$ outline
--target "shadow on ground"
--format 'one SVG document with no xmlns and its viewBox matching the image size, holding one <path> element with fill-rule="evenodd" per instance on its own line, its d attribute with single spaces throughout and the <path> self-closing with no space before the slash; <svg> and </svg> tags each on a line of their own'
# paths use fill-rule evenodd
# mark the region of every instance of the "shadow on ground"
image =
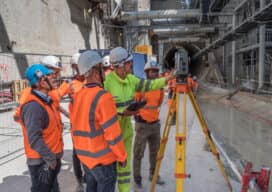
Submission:
<svg viewBox="0 0 272 192">
<path fill-rule="evenodd" d="M 65 149 L 64 154 L 62 161 L 62 168 L 60 173 L 58 177 L 59 184 L 60 186 L 60 190 L 63 192 L 74 192 L 76 187 L 76 181 L 73 173 L 72 162 L 72 150 L 66 150 Z M 4 178 L 2 183 L 0 183 L 0 192 L 28 192 L 30 191 L 31 183 L 30 176 L 28 170 L 27 170 L 22 173 L 22 175 L 16 175 L 8 176 Z"/>
</svg>

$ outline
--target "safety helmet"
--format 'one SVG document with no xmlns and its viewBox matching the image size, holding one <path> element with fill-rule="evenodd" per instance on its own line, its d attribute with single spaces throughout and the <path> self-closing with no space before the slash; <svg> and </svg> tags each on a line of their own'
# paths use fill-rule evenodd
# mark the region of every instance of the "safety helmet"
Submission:
<svg viewBox="0 0 272 192">
<path fill-rule="evenodd" d="M 70 62 L 72 64 L 78 64 L 79 56 L 80 58 L 80 53 L 74 53 L 76 54 L 72 55 Z"/>
<path fill-rule="evenodd" d="M 102 60 L 103 66 L 104 67 L 110 67 L 111 66 L 110 61 L 110 57 L 111 56 L 108 55 L 104 56 Z"/>
<path fill-rule="evenodd" d="M 195 76 L 194 75 L 192 79 L 195 81 L 197 80 L 197 77 Z"/>
<path fill-rule="evenodd" d="M 99 55 L 97 51 L 93 51 L 89 50 L 84 52 L 80 55 L 78 62 L 78 66 L 80 74 L 82 75 L 86 73 L 94 66 L 100 63 L 102 63 L 102 59 L 100 55 Z"/>
<path fill-rule="evenodd" d="M 121 47 L 117 47 L 113 49 L 110 52 L 110 63 L 114 66 L 116 66 L 123 65 L 125 62 L 132 61 L 133 57 L 131 53 L 130 55 L 127 50 Z"/>
<path fill-rule="evenodd" d="M 144 70 L 145 72 L 150 69 L 160 70 L 159 69 L 159 67 L 157 62 L 155 61 L 157 60 L 151 59 L 148 61 L 147 62 L 145 65 Z"/>
<path fill-rule="evenodd" d="M 26 69 L 25 74 L 25 76 L 29 82 L 29 83 L 31 86 L 36 84 L 39 80 L 42 77 L 46 75 L 52 74 L 53 72 L 53 71 L 47 68 L 41 64 L 34 64 L 32 65 Z"/>
<path fill-rule="evenodd" d="M 62 68 L 60 60 L 58 57 L 51 55 L 47 56 L 46 56 L 42 58 L 40 62 L 41 62 L 41 64 L 47 67 L 53 68 L 56 69 L 60 69 Z"/>
</svg>

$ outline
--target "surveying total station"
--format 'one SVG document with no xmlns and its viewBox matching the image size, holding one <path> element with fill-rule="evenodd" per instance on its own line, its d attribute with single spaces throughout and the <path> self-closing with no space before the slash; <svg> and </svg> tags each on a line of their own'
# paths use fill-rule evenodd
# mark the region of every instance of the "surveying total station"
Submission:
<svg viewBox="0 0 272 192">
<path fill-rule="evenodd" d="M 196 115 L 200 123 L 202 130 L 209 145 L 212 154 L 213 154 L 221 172 L 227 184 L 230 192 L 232 188 L 225 170 L 223 164 L 220 159 L 219 153 L 213 141 L 209 130 L 198 105 L 194 96 L 191 90 L 191 86 L 187 80 L 189 70 L 188 55 L 187 51 L 183 48 L 179 48 L 175 54 L 175 67 L 177 70 L 177 76 L 175 80 L 174 92 L 172 96 L 172 102 L 169 108 L 163 133 L 160 144 L 160 147 L 157 156 L 156 166 L 154 174 L 152 180 L 150 191 L 154 192 L 159 171 L 161 165 L 169 135 L 171 126 L 172 119 L 176 119 L 175 152 L 175 168 L 176 188 L 176 192 L 184 192 L 184 179 L 190 178 L 190 174 L 186 172 L 186 168 L 185 164 L 186 160 L 186 131 L 187 127 L 186 116 L 186 109 L 187 97 L 188 95 L 194 109 Z M 182 128 L 179 127 L 180 120 L 179 116 L 182 116 Z"/>
</svg>

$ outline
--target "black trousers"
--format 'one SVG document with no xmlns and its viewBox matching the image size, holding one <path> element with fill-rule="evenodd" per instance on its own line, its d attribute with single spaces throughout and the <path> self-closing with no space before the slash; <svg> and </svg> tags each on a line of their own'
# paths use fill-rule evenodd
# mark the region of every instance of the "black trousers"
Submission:
<svg viewBox="0 0 272 192">
<path fill-rule="evenodd" d="M 41 165 L 28 166 L 31 178 L 32 185 L 31 188 L 31 192 L 59 192 L 59 188 L 58 184 L 57 177 L 60 171 L 61 165 L 61 160 L 57 160 L 57 165 L 55 169 L 53 170 L 49 168 L 48 171 L 45 171 L 44 169 L 45 163 L 39 164 Z"/>
<path fill-rule="evenodd" d="M 73 165 L 74 173 L 78 182 L 83 182 L 83 178 L 84 180 L 83 175 L 82 167 L 81 163 L 76 154 L 75 149 L 73 149 Z"/>
</svg>

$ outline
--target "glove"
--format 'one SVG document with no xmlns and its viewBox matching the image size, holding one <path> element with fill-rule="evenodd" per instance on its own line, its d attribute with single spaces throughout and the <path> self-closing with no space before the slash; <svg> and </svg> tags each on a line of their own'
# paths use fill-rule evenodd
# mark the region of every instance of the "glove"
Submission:
<svg viewBox="0 0 272 192">
<path fill-rule="evenodd" d="M 134 116 L 138 114 L 140 112 L 138 110 L 136 111 L 125 110 L 122 114 L 124 116 Z"/>
<path fill-rule="evenodd" d="M 38 178 L 42 183 L 49 184 L 51 174 L 49 169 L 49 165 L 48 165 L 45 163 L 40 167 L 39 172 L 39 178 Z"/>
<path fill-rule="evenodd" d="M 143 100 L 138 102 L 134 101 L 125 109 L 128 111 L 137 111 L 146 105 L 147 101 L 145 100 Z"/>
</svg>

